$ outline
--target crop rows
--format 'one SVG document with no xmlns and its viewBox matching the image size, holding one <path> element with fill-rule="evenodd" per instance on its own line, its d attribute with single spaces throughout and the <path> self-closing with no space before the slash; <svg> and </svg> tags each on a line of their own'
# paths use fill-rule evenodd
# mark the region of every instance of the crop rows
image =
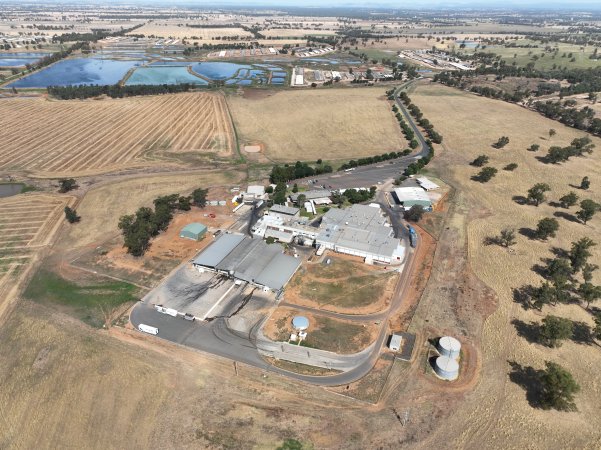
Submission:
<svg viewBox="0 0 601 450">
<path fill-rule="evenodd" d="M 0 115 L 4 122 L 0 130 L 0 142 L 4 142 L 0 154 L 0 170 L 23 170 L 46 173 L 74 174 L 107 170 L 135 164 L 146 154 L 156 155 L 165 152 L 185 153 L 190 152 L 212 152 L 229 155 L 233 149 L 232 127 L 223 96 L 207 93 L 186 93 L 182 94 L 112 100 L 66 101 L 51 101 L 39 99 L 10 99 L 0 102 Z"/>
<path fill-rule="evenodd" d="M 19 279 L 19 275 L 26 273 L 41 250 L 50 243 L 55 233 L 65 205 L 65 199 L 41 194 L 30 194 L 28 195 L 0 199 L 0 303 L 5 302 L 5 296 L 8 295 Z"/>
</svg>

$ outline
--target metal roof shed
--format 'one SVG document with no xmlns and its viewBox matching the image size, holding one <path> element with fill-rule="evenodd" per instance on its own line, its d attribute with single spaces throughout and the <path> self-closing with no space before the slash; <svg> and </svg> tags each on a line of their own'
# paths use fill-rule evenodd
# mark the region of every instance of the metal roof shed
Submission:
<svg viewBox="0 0 601 450">
<path fill-rule="evenodd" d="M 255 280 L 255 282 L 274 290 L 281 290 L 291 278 L 297 270 L 301 263 L 299 259 L 285 254 L 279 253 L 270 261 Z"/>
<path fill-rule="evenodd" d="M 200 223 L 190 223 L 181 229 L 180 234 L 180 238 L 184 238 L 193 240 L 198 241 L 202 239 L 205 235 L 207 231 L 207 227 Z"/>
<path fill-rule="evenodd" d="M 244 240 L 244 235 L 238 234 L 232 234 L 224 233 L 216 241 L 209 246 L 193 260 L 193 264 L 196 265 L 214 268 Z"/>
</svg>

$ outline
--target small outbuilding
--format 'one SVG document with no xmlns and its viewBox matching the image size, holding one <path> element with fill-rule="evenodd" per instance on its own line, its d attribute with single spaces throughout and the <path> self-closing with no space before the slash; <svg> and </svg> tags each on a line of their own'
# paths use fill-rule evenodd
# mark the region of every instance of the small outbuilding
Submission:
<svg viewBox="0 0 601 450">
<path fill-rule="evenodd" d="M 400 350 L 402 342 L 402 336 L 398 334 L 394 333 L 393 333 L 390 338 L 389 345 L 390 350 L 395 351 L 395 352 Z"/>
<path fill-rule="evenodd" d="M 203 239 L 207 231 L 207 227 L 200 223 L 190 223 L 183 228 L 180 232 L 180 238 L 190 239 L 192 240 L 199 241 Z"/>
</svg>

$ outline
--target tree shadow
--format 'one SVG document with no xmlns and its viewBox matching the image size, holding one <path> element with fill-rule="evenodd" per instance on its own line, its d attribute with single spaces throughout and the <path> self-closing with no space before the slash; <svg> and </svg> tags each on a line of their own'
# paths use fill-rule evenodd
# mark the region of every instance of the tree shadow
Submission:
<svg viewBox="0 0 601 450">
<path fill-rule="evenodd" d="M 576 343 L 590 345 L 593 343 L 592 335 L 592 331 L 591 327 L 587 324 L 583 322 L 579 321 L 573 321 L 573 334 L 571 339 Z"/>
<path fill-rule="evenodd" d="M 561 203 L 555 201 L 552 201 L 548 202 L 549 206 L 556 208 L 558 208 L 562 207 Z"/>
<path fill-rule="evenodd" d="M 518 319 L 514 319 L 510 322 L 514 325 L 519 336 L 524 338 L 530 343 L 539 343 L 540 335 L 540 327 L 537 323 L 533 322 L 527 323 Z"/>
<path fill-rule="evenodd" d="M 546 155 L 544 156 L 537 156 L 534 158 L 541 162 L 545 164 L 551 164 L 551 163 Z M 557 166 L 557 163 L 553 163 L 556 164 Z"/>
<path fill-rule="evenodd" d="M 558 258 L 569 258 L 569 252 L 566 250 L 562 248 L 558 247 L 551 247 L 550 250 L 553 254 L 555 256 Z"/>
<path fill-rule="evenodd" d="M 571 184 L 570 182 L 569 186 L 575 189 L 581 189 L 581 186 L 579 185 Z"/>
<path fill-rule="evenodd" d="M 552 214 L 556 217 L 561 218 L 562 218 L 571 222 L 578 223 L 579 223 L 579 220 L 573 215 L 563 211 L 557 211 Z"/>
<path fill-rule="evenodd" d="M 537 239 L 536 230 L 534 230 L 530 228 L 524 227 L 522 227 L 518 229 L 519 233 L 524 236 L 531 240 L 535 240 Z"/>
<path fill-rule="evenodd" d="M 528 204 L 528 199 L 524 196 L 520 195 L 516 195 L 512 197 L 512 199 L 513 201 L 520 205 L 524 205 Z"/>
<path fill-rule="evenodd" d="M 513 300 L 522 306 L 522 308 L 526 310 L 533 309 L 531 302 L 531 298 L 534 291 L 535 287 L 531 285 L 526 285 L 521 287 L 513 289 Z"/>
<path fill-rule="evenodd" d="M 531 407 L 536 408 L 540 408 L 541 406 L 540 400 L 542 392 L 540 385 L 540 381 L 543 371 L 535 369 L 530 366 L 523 366 L 514 361 L 507 361 L 511 367 L 511 371 L 509 374 L 509 379 L 514 383 L 523 388 L 526 392 L 526 398 Z"/>
<path fill-rule="evenodd" d="M 493 236 L 487 236 L 489 237 L 485 237 L 483 241 L 483 244 L 487 246 L 494 245 L 501 245 L 501 239 L 500 241 L 499 237 Z"/>
</svg>

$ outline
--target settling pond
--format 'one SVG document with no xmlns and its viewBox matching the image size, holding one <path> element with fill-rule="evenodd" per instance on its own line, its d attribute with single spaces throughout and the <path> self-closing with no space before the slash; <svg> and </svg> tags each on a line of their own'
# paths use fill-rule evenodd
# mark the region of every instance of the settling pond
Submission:
<svg viewBox="0 0 601 450">
<path fill-rule="evenodd" d="M 21 193 L 23 188 L 26 185 L 19 183 L 8 183 L 6 184 L 0 184 L 0 198 L 8 197 L 16 195 Z"/>
<path fill-rule="evenodd" d="M 46 56 L 51 55 L 51 53 L 43 53 L 21 52 L 15 53 L 0 53 L 0 67 L 20 67 L 24 66 L 28 64 L 32 64 L 38 61 L 42 58 Z"/>
<path fill-rule="evenodd" d="M 45 88 L 49 86 L 90 85 L 112 85 L 118 83 L 131 68 L 142 65 L 143 61 L 130 60 L 128 61 L 106 60 L 93 58 L 79 58 L 60 61 L 42 70 L 9 84 L 7 87 L 24 88 Z"/>
<path fill-rule="evenodd" d="M 264 85 L 268 84 L 281 85 L 285 83 L 287 72 L 281 67 L 268 64 L 246 64 L 222 62 L 157 61 L 148 65 L 145 59 L 118 60 L 110 59 L 100 59 L 96 57 L 87 57 L 60 61 L 40 71 L 9 84 L 7 88 L 45 88 L 49 86 L 86 85 L 114 85 L 121 81 L 131 69 L 135 69 L 126 81 L 125 85 L 153 85 L 190 83 L 201 86 L 208 85 L 210 81 L 221 81 L 228 85 Z"/>
</svg>

